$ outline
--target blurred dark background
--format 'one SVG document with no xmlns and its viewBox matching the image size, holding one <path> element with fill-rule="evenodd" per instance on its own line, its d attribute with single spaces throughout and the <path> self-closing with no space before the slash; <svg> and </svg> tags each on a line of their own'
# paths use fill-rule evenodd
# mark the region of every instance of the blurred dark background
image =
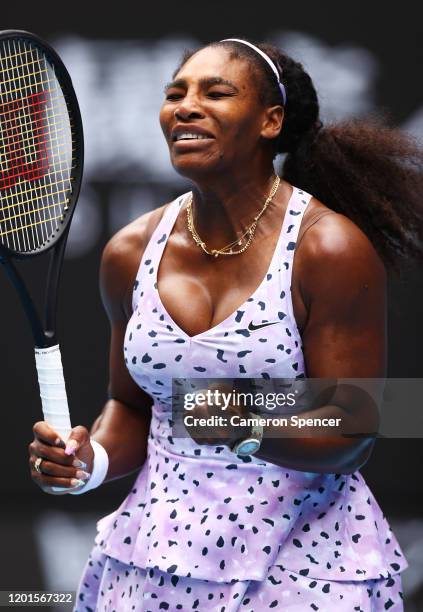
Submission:
<svg viewBox="0 0 423 612">
<path fill-rule="evenodd" d="M 187 187 L 170 166 L 157 119 L 163 89 L 184 50 L 212 40 L 233 36 L 276 42 L 305 64 L 319 91 L 324 121 L 382 111 L 390 113 L 392 122 L 423 140 L 423 107 L 421 80 L 423 26 L 418 4 L 393 5 L 367 2 L 283 3 L 270 0 L 266 4 L 231 2 L 132 3 L 119 1 L 119 9 L 112 10 L 102 3 L 31 3 L 1 6 L 1 29 L 25 29 L 38 34 L 54 46 L 69 68 L 81 107 L 86 139 L 86 172 L 64 266 L 59 307 L 59 329 L 73 424 L 91 425 L 106 399 L 109 331 L 98 290 L 98 270 L 102 248 L 110 236 L 135 217 L 181 193 Z M 27 462 L 27 445 L 32 440 L 31 425 L 42 417 L 34 366 L 31 335 L 17 299 L 4 275 L 0 275 L 2 359 L 0 373 L 3 407 L 2 440 L 0 454 L 3 468 L 0 530 L 3 558 L 0 590 L 58 588 L 74 589 L 94 536 L 95 520 L 115 509 L 127 493 L 136 474 L 81 496 L 49 497 L 38 490 L 30 480 Z M 408 611 L 423 610 L 423 492 L 422 481 L 423 441 L 419 439 L 379 440 L 372 456 L 362 473 L 393 526 L 411 565 L 403 577 Z M 389 278 L 389 377 L 423 378 L 423 273 L 416 264 L 404 264 L 400 276 Z M 31 271 L 30 286 L 36 292 L 46 263 L 38 261 L 39 273 Z"/>
</svg>

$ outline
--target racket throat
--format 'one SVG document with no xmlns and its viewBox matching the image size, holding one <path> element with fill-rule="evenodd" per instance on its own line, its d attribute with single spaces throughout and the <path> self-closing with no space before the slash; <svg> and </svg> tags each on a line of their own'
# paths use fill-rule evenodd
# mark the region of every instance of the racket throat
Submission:
<svg viewBox="0 0 423 612">
<path fill-rule="evenodd" d="M 56 246 L 50 253 L 50 258 L 45 298 L 45 310 L 44 331 L 43 333 L 48 344 L 45 346 L 51 346 L 57 344 L 56 331 L 56 319 L 58 290 L 59 286 L 61 269 L 69 231 L 70 226 L 68 226 L 65 231 L 60 242 Z"/>
<path fill-rule="evenodd" d="M 40 319 L 36 311 L 27 289 L 20 275 L 14 265 L 9 259 L 2 257 L 0 259 L 0 263 L 3 264 L 6 274 L 20 296 L 21 303 L 31 327 L 31 330 L 33 335 L 35 346 L 42 348 L 50 345 L 45 336 Z"/>
</svg>

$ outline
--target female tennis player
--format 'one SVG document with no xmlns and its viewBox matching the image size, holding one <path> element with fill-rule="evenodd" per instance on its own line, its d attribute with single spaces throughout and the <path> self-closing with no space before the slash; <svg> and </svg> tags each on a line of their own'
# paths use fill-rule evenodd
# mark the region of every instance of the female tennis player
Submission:
<svg viewBox="0 0 423 612">
<path fill-rule="evenodd" d="M 55 494 L 51 487 L 63 487 L 63 493 L 82 493 L 100 484 L 139 470 L 134 486 L 117 510 L 99 521 L 97 538 L 79 585 L 75 610 L 192 610 L 220 612 L 278 610 L 403 610 L 400 573 L 408 564 L 377 503 L 358 471 L 371 454 L 371 438 L 314 437 L 311 425 L 303 438 L 271 437 L 256 423 L 238 427 L 230 423 L 211 430 L 196 427 L 183 439 L 172 435 L 171 378 L 380 378 L 386 375 L 386 266 L 395 267 L 399 254 L 422 259 L 422 225 L 420 151 L 406 135 L 378 124 L 354 122 L 322 127 L 314 84 L 301 65 L 273 46 L 230 38 L 186 54 L 166 88 L 160 119 L 174 169 L 192 181 L 192 191 L 134 221 L 114 236 L 103 251 L 100 288 L 111 325 L 110 398 L 90 430 L 75 426 L 66 446 L 46 422 L 36 422 L 29 454 L 32 478 L 45 492 Z M 353 420 L 357 398 L 346 393 L 309 411 L 315 417 Z M 278 152 L 288 153 L 279 177 L 274 173 L 273 160 Z M 367 424 L 377 423 L 377 409 L 366 405 Z M 213 408 L 196 403 L 192 415 L 209 415 Z M 247 415 L 245 407 L 229 406 L 230 414 Z"/>
</svg>

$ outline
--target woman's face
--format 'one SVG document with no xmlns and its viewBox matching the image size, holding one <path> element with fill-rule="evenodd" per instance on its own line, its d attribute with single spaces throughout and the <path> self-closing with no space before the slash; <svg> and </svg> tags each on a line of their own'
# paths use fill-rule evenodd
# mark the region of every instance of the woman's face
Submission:
<svg viewBox="0 0 423 612">
<path fill-rule="evenodd" d="M 239 59 L 229 59 L 229 54 L 224 48 L 208 47 L 197 53 L 187 61 L 175 77 L 174 81 L 166 87 L 164 100 L 160 114 L 160 123 L 169 147 L 171 161 L 177 172 L 184 176 L 191 177 L 207 174 L 250 162 L 257 155 L 261 154 L 263 143 L 262 133 L 266 118 L 266 109 L 260 102 L 257 93 L 257 87 L 247 62 Z"/>
</svg>

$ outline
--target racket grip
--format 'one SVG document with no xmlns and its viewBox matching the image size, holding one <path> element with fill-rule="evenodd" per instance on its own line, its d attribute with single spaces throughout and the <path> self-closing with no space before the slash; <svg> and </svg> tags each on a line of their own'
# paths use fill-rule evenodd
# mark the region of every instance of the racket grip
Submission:
<svg viewBox="0 0 423 612">
<path fill-rule="evenodd" d="M 35 359 L 43 411 L 44 419 L 58 434 L 65 443 L 68 438 L 72 427 L 71 425 L 60 350 L 59 345 L 46 348 L 35 348 Z"/>
</svg>

